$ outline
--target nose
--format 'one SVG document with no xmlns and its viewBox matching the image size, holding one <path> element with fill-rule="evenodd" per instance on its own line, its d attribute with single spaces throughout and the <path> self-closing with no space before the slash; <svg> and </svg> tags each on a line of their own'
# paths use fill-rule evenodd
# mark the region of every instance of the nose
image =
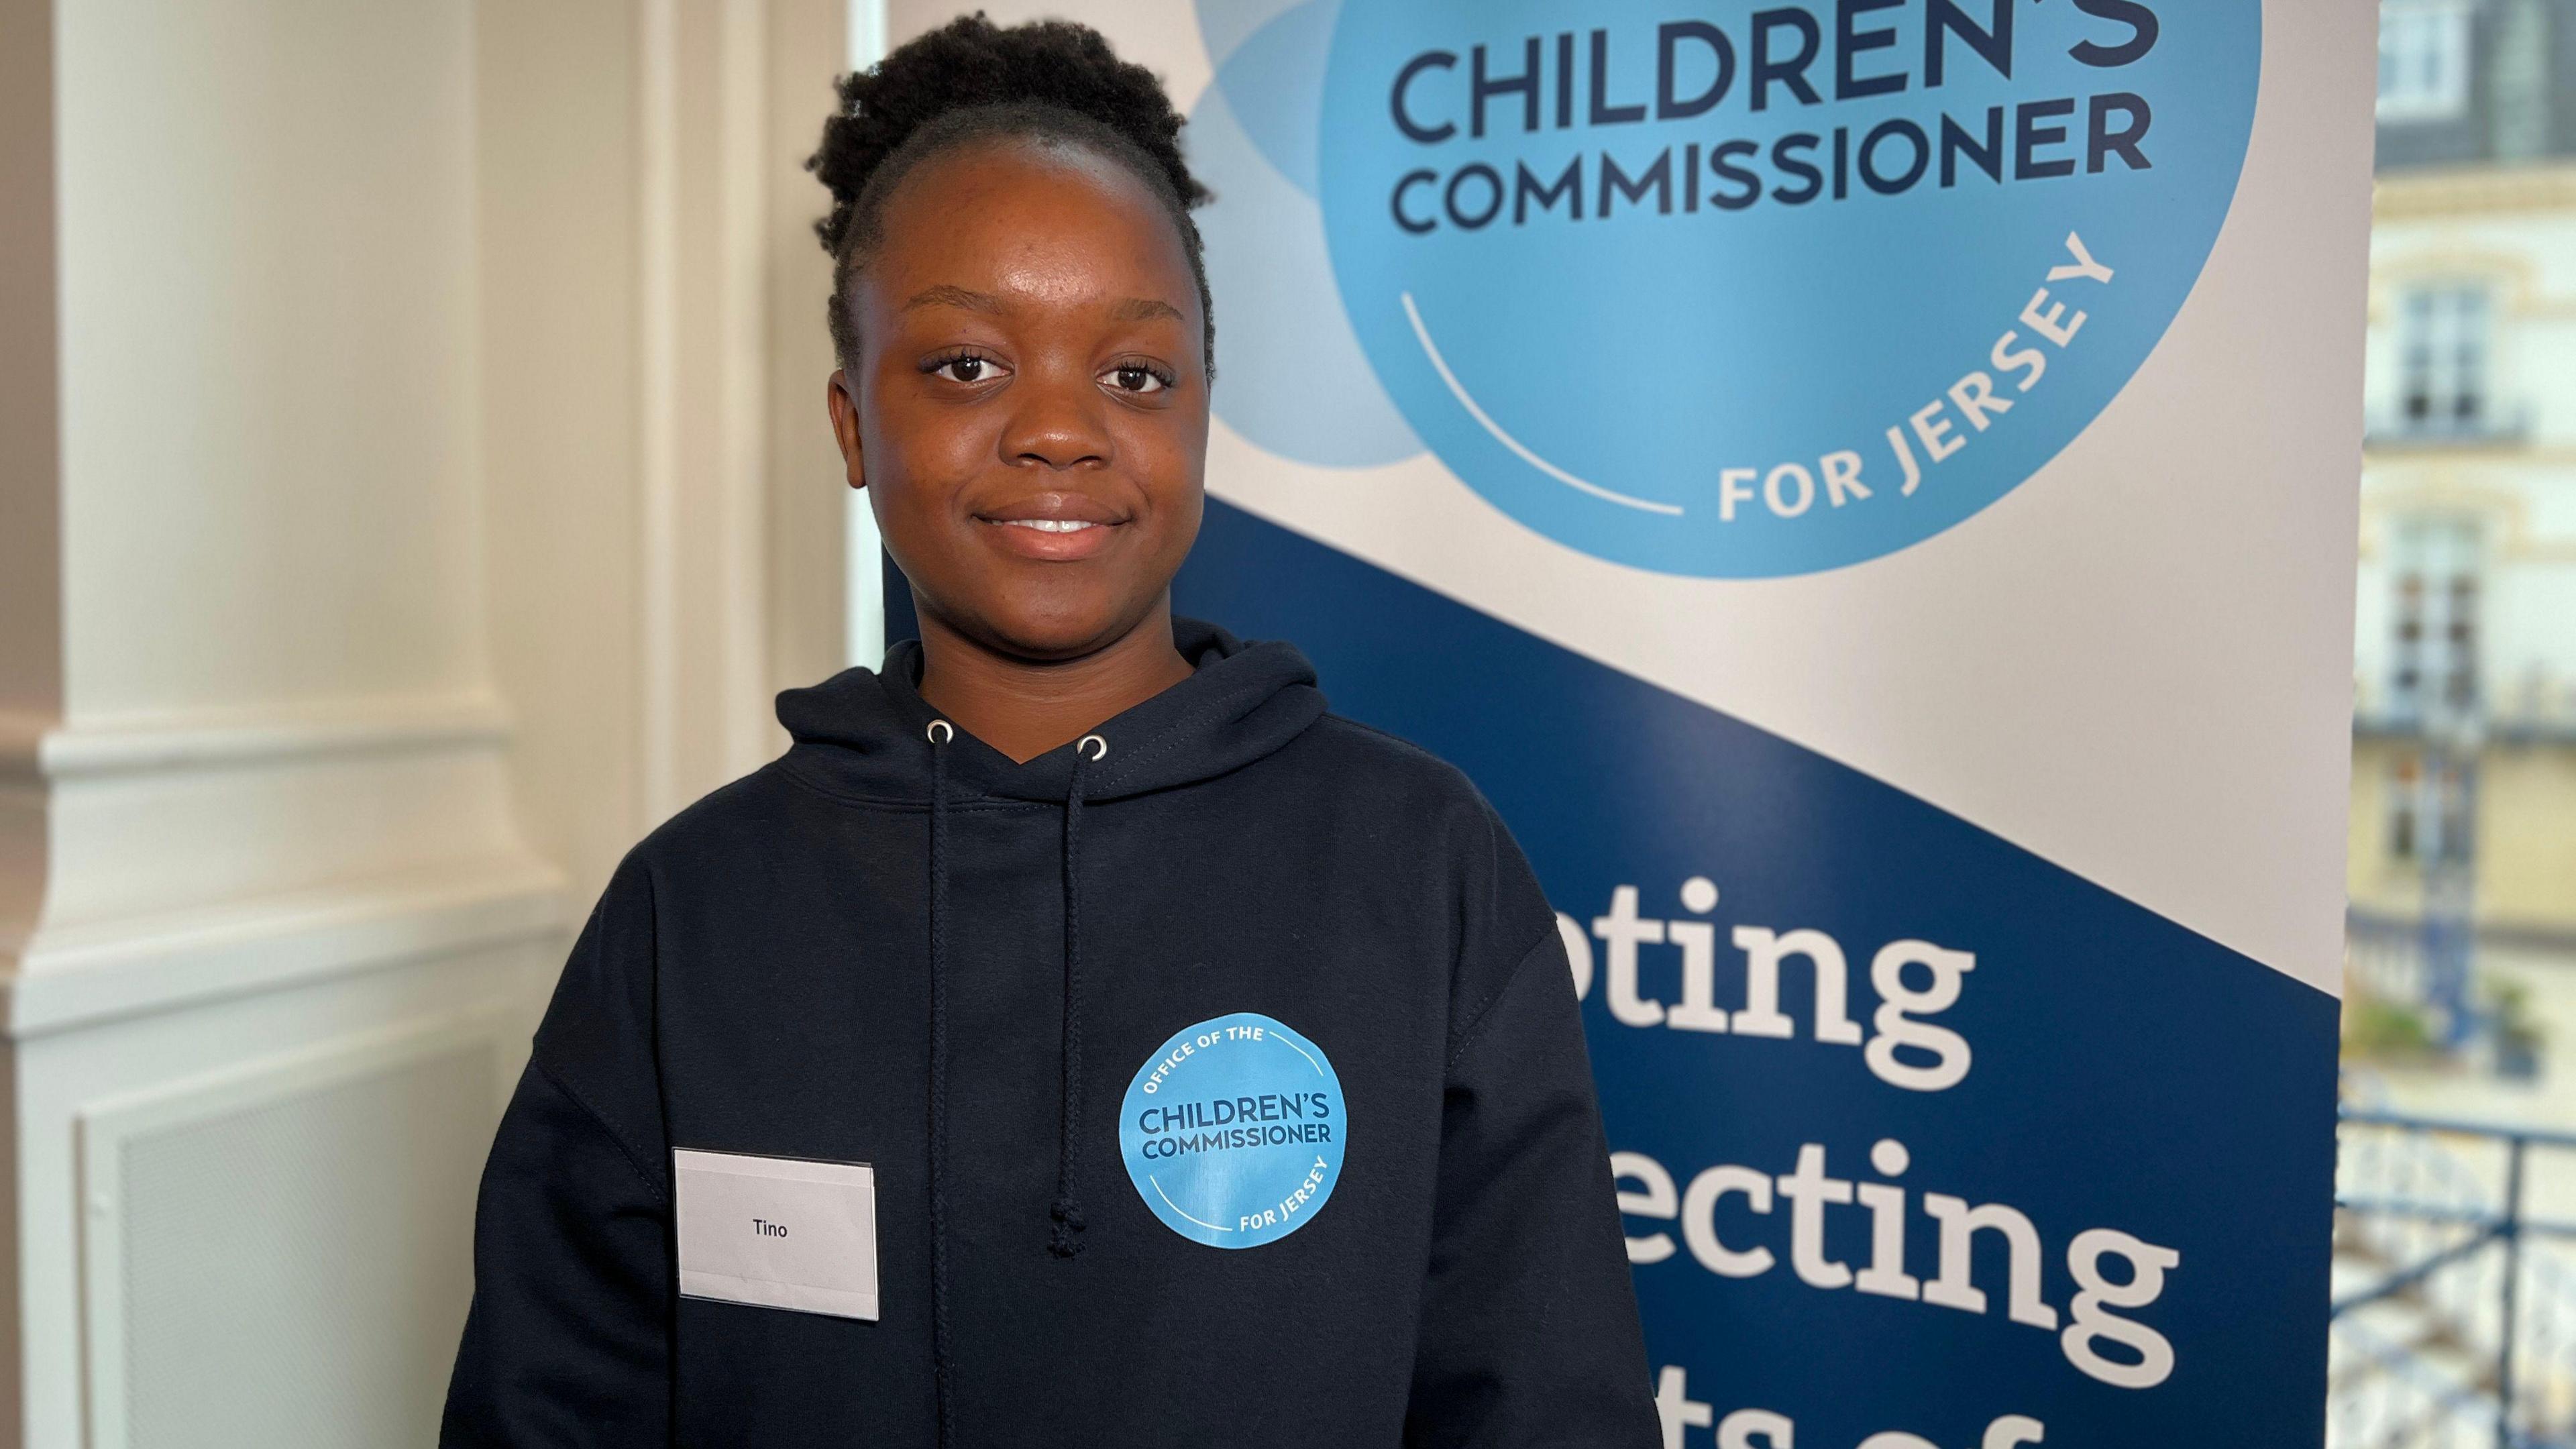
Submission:
<svg viewBox="0 0 2576 1449">
<path fill-rule="evenodd" d="M 1013 392 L 1016 406 L 1000 440 L 1004 461 L 1017 465 L 1043 467 L 1058 471 L 1108 463 L 1113 447 L 1104 415 L 1108 403 L 1090 377 L 1066 375 L 1079 369 L 1047 368 L 1035 375 L 1025 374 Z"/>
</svg>

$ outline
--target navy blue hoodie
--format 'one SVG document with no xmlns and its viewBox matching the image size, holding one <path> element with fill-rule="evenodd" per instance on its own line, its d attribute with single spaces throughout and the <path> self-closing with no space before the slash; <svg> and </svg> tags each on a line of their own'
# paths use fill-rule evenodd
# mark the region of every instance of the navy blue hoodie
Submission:
<svg viewBox="0 0 2576 1449">
<path fill-rule="evenodd" d="M 623 860 L 575 945 L 489 1159 L 476 1214 L 476 1293 L 449 1391 L 444 1445 L 805 1445 L 1654 1446 L 1660 1438 L 1572 984 L 1554 916 L 1504 825 L 1460 773 L 1398 740 L 1330 714 L 1300 653 L 1184 621 L 1175 634 L 1194 675 L 1069 745 L 1021 765 L 939 720 L 917 693 L 918 645 L 779 699 L 792 749 L 658 828 Z M 693 1164 L 814 1177 L 756 1217 Z M 875 1264 L 866 1294 L 799 1286 L 786 1254 L 830 1249 L 833 1275 Z"/>
</svg>

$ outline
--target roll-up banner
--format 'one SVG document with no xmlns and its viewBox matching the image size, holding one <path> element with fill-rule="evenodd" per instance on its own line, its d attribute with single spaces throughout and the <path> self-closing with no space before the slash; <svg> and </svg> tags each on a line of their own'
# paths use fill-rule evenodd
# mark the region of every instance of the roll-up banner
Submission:
<svg viewBox="0 0 2576 1449">
<path fill-rule="evenodd" d="M 1206 527 L 1176 594 L 1181 610 L 1307 649 L 1337 710 L 1418 741 L 1466 769 L 1511 824 L 1556 905 L 1589 1035 L 1667 1445 L 1761 1449 L 2292 1446 L 2322 1443 L 2374 10 L 2360 0 L 1203 0 L 1118 6 L 1114 39 L 1194 31 L 1207 64 L 1185 140 L 1217 200 L 1204 214 L 1219 362 Z"/>
</svg>

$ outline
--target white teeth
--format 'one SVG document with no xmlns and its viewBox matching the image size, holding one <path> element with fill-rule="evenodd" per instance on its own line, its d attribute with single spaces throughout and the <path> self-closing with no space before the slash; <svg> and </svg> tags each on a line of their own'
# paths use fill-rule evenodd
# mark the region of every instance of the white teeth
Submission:
<svg viewBox="0 0 2576 1449">
<path fill-rule="evenodd" d="M 1009 526 L 1016 526 L 1054 533 L 1068 533 L 1101 526 L 1089 521 L 1065 519 L 1013 519 L 1002 521 Z"/>
</svg>

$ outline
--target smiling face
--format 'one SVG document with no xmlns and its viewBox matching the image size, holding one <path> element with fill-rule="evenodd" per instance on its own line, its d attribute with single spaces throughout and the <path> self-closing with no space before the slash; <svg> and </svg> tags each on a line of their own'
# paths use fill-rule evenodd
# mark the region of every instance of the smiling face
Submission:
<svg viewBox="0 0 2576 1449">
<path fill-rule="evenodd" d="M 853 374 L 836 373 L 829 400 L 852 486 L 866 486 L 889 552 L 911 582 L 926 620 L 1009 657 L 1047 661 L 1079 658 L 1118 643 L 1163 609 L 1168 585 L 1199 530 L 1209 402 L 1199 295 L 1178 233 L 1159 198 L 1121 164 L 1077 145 L 1006 138 L 968 143 L 916 166 L 885 200 L 880 242 L 852 291 L 861 353 Z"/>
</svg>

